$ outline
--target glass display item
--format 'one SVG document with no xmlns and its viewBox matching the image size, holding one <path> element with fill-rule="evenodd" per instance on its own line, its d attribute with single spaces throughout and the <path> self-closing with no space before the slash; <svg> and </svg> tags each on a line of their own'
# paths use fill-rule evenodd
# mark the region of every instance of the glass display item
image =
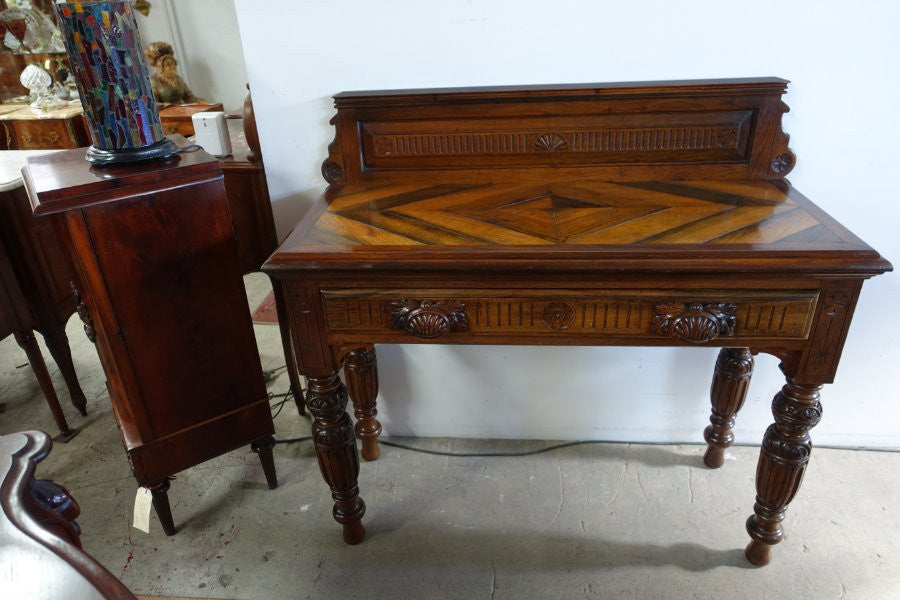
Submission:
<svg viewBox="0 0 900 600">
<path fill-rule="evenodd" d="M 112 164 L 167 157 L 179 152 L 176 144 L 164 135 L 131 2 L 127 0 L 113 1 L 67 2 L 54 5 L 59 27 L 62 32 L 72 72 L 75 78 L 93 142 L 87 153 L 87 160 L 96 165 Z"/>
<path fill-rule="evenodd" d="M 45 110 L 58 108 L 65 106 L 65 102 L 58 98 L 51 90 L 53 82 L 51 75 L 44 69 L 34 64 L 29 64 L 22 72 L 20 76 L 20 81 L 23 86 L 28 89 L 33 100 L 30 105 L 32 109 Z"/>
</svg>

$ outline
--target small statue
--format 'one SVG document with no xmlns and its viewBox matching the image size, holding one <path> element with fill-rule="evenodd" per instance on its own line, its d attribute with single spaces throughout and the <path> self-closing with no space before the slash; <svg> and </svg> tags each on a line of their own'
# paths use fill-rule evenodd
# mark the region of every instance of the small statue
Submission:
<svg viewBox="0 0 900 600">
<path fill-rule="evenodd" d="M 172 46 L 164 42 L 153 42 L 147 46 L 144 52 L 149 64 L 155 68 L 155 72 L 151 77 L 152 90 L 158 102 L 178 104 L 193 103 L 199 101 L 181 77 L 177 73 L 177 63 Z"/>
</svg>

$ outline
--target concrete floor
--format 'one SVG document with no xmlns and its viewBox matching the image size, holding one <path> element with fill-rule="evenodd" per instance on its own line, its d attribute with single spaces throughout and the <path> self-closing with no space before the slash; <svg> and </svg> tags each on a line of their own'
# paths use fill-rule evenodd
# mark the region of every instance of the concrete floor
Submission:
<svg viewBox="0 0 900 600">
<path fill-rule="evenodd" d="M 74 318 L 68 328 L 78 373 L 89 401 L 89 417 L 80 418 L 70 404 L 57 368 L 44 350 L 67 416 L 82 432 L 67 445 L 58 444 L 39 468 L 39 476 L 64 484 L 82 505 L 83 546 L 136 593 L 148 595 L 253 599 L 310 598 L 438 599 L 451 598 L 758 598 L 762 597 L 900 599 L 900 488 L 896 483 L 900 454 L 816 449 L 803 488 L 788 513 L 785 541 L 776 548 L 771 566 L 752 569 L 741 554 L 748 539 L 743 526 L 752 506 L 757 448 L 732 448 L 725 466 L 716 472 L 702 466 L 702 447 L 607 444 L 574 447 L 525 458 L 446 458 L 385 447 L 378 462 L 363 464 L 359 485 L 367 506 L 367 542 L 355 548 L 342 544 L 339 526 L 331 519 L 331 496 L 320 476 L 310 442 L 276 446 L 275 456 L 281 487 L 269 492 L 255 455 L 247 447 L 178 474 L 169 493 L 179 534 L 166 538 L 153 515 L 150 535 L 130 528 L 135 486 L 113 421 L 97 356 Z M 0 343 L 0 434 L 36 427 L 55 434 L 53 422 L 23 353 L 10 337 Z M 403 442 L 434 449 L 493 452 L 538 449 L 550 443 L 420 438 Z M 273 326 L 256 326 L 264 369 L 283 365 L 277 328 Z M 276 419 L 277 438 L 308 435 L 309 423 L 287 405 Z M 248 278 L 252 307 L 268 292 L 265 277 Z M 274 393 L 288 388 L 284 374 L 269 384 Z"/>
</svg>

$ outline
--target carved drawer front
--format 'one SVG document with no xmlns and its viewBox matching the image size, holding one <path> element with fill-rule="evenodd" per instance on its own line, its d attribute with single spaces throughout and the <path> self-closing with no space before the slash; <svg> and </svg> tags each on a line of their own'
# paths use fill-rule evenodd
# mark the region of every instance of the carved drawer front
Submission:
<svg viewBox="0 0 900 600">
<path fill-rule="evenodd" d="M 16 139 L 15 144 L 17 149 L 61 149 L 77 147 L 77 140 L 67 121 L 62 119 L 47 119 L 49 120 L 17 121 L 12 124 Z"/>
<path fill-rule="evenodd" d="M 460 338 L 473 335 L 597 335 L 623 337 L 670 338 L 685 342 L 704 343 L 722 337 L 785 339 L 804 339 L 808 337 L 818 291 L 781 292 L 715 291 L 547 290 L 480 290 L 409 289 L 405 290 L 322 290 L 328 334 L 335 336 L 377 332 L 408 339 Z"/>
</svg>

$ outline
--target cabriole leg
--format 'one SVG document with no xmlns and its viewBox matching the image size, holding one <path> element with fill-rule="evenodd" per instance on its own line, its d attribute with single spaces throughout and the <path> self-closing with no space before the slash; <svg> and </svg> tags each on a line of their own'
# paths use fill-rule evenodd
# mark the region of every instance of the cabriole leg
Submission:
<svg viewBox="0 0 900 600">
<path fill-rule="evenodd" d="M 67 385 L 72 403 L 82 416 L 87 416 L 86 399 L 78 381 L 73 362 L 68 338 L 65 332 L 65 324 L 62 324 L 41 332 L 50 352 L 61 372 Z"/>
<path fill-rule="evenodd" d="M 269 489 L 273 489 L 277 488 L 278 484 L 273 455 L 273 449 L 275 445 L 275 440 L 273 436 L 267 436 L 251 443 L 251 449 L 258 454 L 267 482 Z"/>
<path fill-rule="evenodd" d="M 363 459 L 370 461 L 376 460 L 380 454 L 378 438 L 382 431 L 382 426 L 377 419 L 376 400 L 378 389 L 378 380 L 376 356 L 374 348 L 363 348 L 349 353 L 345 362 L 345 371 L 350 398 L 353 403 L 356 420 L 355 433 L 362 443 L 361 455 Z"/>
<path fill-rule="evenodd" d="M 789 381 L 773 399 L 772 407 L 775 423 L 768 428 L 763 439 L 756 475 L 757 496 L 753 515 L 747 520 L 747 530 L 752 539 L 745 552 L 747 559 L 756 566 L 764 566 L 770 561 L 770 547 L 783 539 L 782 523 L 787 508 L 799 489 L 812 448 L 809 432 L 821 419 L 822 409 L 819 401 L 821 385 L 799 385 Z"/>
<path fill-rule="evenodd" d="M 724 451 L 734 443 L 733 429 L 736 416 L 745 401 L 754 363 L 754 359 L 748 348 L 722 348 L 717 360 L 710 392 L 712 408 L 710 420 L 711 424 L 704 430 L 704 437 L 708 445 L 704 458 L 705 464 L 711 468 L 721 467 L 724 462 Z"/>
<path fill-rule="evenodd" d="M 13 333 L 16 341 L 25 352 L 47 402 L 60 433 L 56 440 L 61 443 L 66 443 L 77 434 L 79 430 L 70 428 L 65 418 L 40 349 L 32 331 L 28 330 Z"/>
<path fill-rule="evenodd" d="M 358 482 L 359 464 L 352 423 L 346 411 L 348 400 L 347 391 L 337 373 L 324 377 L 308 377 L 307 408 L 313 417 L 312 432 L 319 465 L 324 478 L 331 488 L 334 504 L 333 513 L 335 520 L 343 525 L 343 539 L 349 544 L 357 544 L 363 541 L 365 533 L 361 520 L 365 512 L 365 504 L 359 496 Z"/>
</svg>

